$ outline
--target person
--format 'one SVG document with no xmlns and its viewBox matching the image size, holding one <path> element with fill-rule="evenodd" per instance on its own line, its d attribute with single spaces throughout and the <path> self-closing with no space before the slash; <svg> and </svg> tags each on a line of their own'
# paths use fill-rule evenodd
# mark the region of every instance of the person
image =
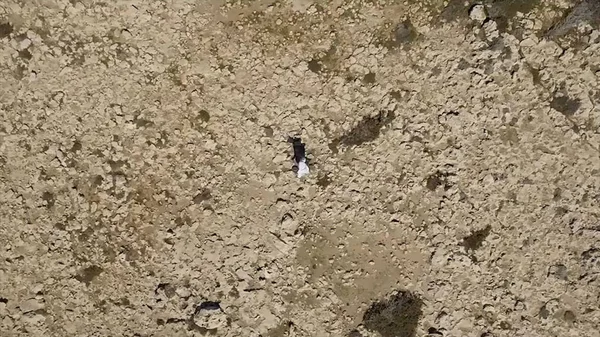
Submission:
<svg viewBox="0 0 600 337">
<path fill-rule="evenodd" d="M 305 144 L 301 142 L 301 138 L 297 137 L 291 138 L 291 137 L 287 140 L 293 144 L 294 157 L 293 157 L 295 164 L 293 167 L 293 171 L 296 172 L 298 178 L 301 178 L 309 174 L 310 171 L 308 166 L 308 162 L 306 157 L 306 153 Z"/>
</svg>

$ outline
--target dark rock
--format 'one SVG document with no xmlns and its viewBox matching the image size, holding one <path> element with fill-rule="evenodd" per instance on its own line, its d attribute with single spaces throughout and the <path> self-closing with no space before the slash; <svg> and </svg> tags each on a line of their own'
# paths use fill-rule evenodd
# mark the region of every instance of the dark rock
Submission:
<svg viewBox="0 0 600 337">
<path fill-rule="evenodd" d="M 423 303 L 421 299 L 409 292 L 405 291 L 400 291 L 388 298 L 372 304 L 365 313 L 363 317 L 363 326 L 369 330 L 378 332 L 383 337 L 415 337 L 419 320 L 422 314 L 422 307 Z"/>
<path fill-rule="evenodd" d="M 594 26 L 600 25 L 600 0 L 583 0 L 565 12 L 562 19 L 551 27 L 547 34 L 548 37 L 553 38 L 561 37 L 567 34 L 574 29 L 580 24 L 584 22 Z"/>
<path fill-rule="evenodd" d="M 352 330 L 348 335 L 348 337 L 363 337 L 363 335 L 357 330 Z"/>
<path fill-rule="evenodd" d="M 398 45 L 402 44 L 409 43 L 415 40 L 417 36 L 417 33 L 415 29 L 410 20 L 406 20 L 396 26 L 393 35 L 394 40 Z"/>
<path fill-rule="evenodd" d="M 558 279 L 565 280 L 567 280 L 567 267 L 561 264 L 551 266 L 549 270 L 549 275 L 552 275 Z"/>
<path fill-rule="evenodd" d="M 209 189 L 205 188 L 202 191 L 195 196 L 194 195 L 193 202 L 196 204 L 200 204 L 205 201 L 210 200 L 212 197 L 211 192 Z"/>
<path fill-rule="evenodd" d="M 503 32 L 509 30 L 509 27 L 518 12 L 526 14 L 530 12 L 540 5 L 541 0 L 492 0 L 486 6 L 488 16 L 497 23 L 499 31 Z"/>
<path fill-rule="evenodd" d="M 381 111 L 378 115 L 365 117 L 346 134 L 333 140 L 329 145 L 333 152 L 335 153 L 339 144 L 349 146 L 358 146 L 368 142 L 370 142 L 378 138 L 383 127 L 390 124 L 395 119 L 395 115 L 393 111 L 385 112 Z"/>
<path fill-rule="evenodd" d="M 313 59 L 308 62 L 308 69 L 314 73 L 320 73 L 322 69 L 322 66 L 319 60 Z"/>
<path fill-rule="evenodd" d="M 580 101 L 578 99 L 574 99 L 567 96 L 555 96 L 551 102 L 550 107 L 568 117 L 573 116 L 579 109 L 581 105 Z"/>
<path fill-rule="evenodd" d="M 563 318 L 566 322 L 573 323 L 576 321 L 576 316 L 572 311 L 568 310 L 566 310 L 563 315 Z"/>
<path fill-rule="evenodd" d="M 432 337 L 436 336 L 443 336 L 443 333 L 436 329 L 437 328 L 431 327 L 428 330 L 428 335 Z"/>
<path fill-rule="evenodd" d="M 272 127 L 268 126 L 267 126 L 265 127 L 264 128 L 264 132 L 266 137 L 273 137 L 274 133 L 274 131 Z"/>
<path fill-rule="evenodd" d="M 210 114 L 205 110 L 200 110 L 198 114 L 198 118 L 202 121 L 204 122 L 208 122 L 210 119 Z"/>
<path fill-rule="evenodd" d="M 165 295 L 169 298 L 170 298 L 176 295 L 175 287 L 169 283 L 161 283 L 156 287 L 155 292 L 155 294 L 157 294 L 161 291 L 163 291 Z"/>
<path fill-rule="evenodd" d="M 44 192 L 42 195 L 42 199 L 46 202 L 45 207 L 50 209 L 51 208 L 55 205 L 55 196 L 53 193 L 49 192 Z"/>
<path fill-rule="evenodd" d="M 195 312 L 198 313 L 202 311 L 221 311 L 220 302 L 210 301 L 205 301 L 196 307 Z"/>
<path fill-rule="evenodd" d="M 367 84 L 374 84 L 376 81 L 376 77 L 375 73 L 369 72 L 371 73 L 366 74 L 363 79 L 363 82 Z"/>
<path fill-rule="evenodd" d="M 101 267 L 94 265 L 92 265 L 82 269 L 76 277 L 75 275 L 75 279 L 81 282 L 86 284 L 86 286 L 90 286 L 88 285 L 98 276 L 104 271 Z"/>
<path fill-rule="evenodd" d="M 475 231 L 463 239 L 463 243 L 462 244 L 464 248 L 468 251 L 473 251 L 481 247 L 483 243 L 491 231 L 491 227 L 488 226 L 483 229 Z"/>
<path fill-rule="evenodd" d="M 0 39 L 10 36 L 14 29 L 12 25 L 8 22 L 6 22 L 0 24 Z"/>
</svg>

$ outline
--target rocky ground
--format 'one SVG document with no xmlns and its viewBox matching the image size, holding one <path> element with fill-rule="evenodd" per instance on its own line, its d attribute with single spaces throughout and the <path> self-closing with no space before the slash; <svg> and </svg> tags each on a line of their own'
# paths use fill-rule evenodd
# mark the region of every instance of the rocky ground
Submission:
<svg viewBox="0 0 600 337">
<path fill-rule="evenodd" d="M 399 337 L 600 336 L 600 0 L 393 1 L 377 0 L 3 0 L 0 4 L 0 292 L 0 336 L 364 336 Z M 289 136 L 301 136 L 307 148 L 311 174 L 300 180 L 293 174 Z"/>
</svg>

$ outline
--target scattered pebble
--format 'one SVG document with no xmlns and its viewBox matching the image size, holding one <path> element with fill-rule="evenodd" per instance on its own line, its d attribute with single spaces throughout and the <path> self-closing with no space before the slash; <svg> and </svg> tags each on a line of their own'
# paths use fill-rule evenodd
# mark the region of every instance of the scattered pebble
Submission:
<svg viewBox="0 0 600 337">
<path fill-rule="evenodd" d="M 39 302 L 37 299 L 28 299 L 20 304 L 19 307 L 22 313 L 26 313 L 35 311 L 44 308 L 44 304 Z"/>
<path fill-rule="evenodd" d="M 177 288 L 175 291 L 178 296 L 182 298 L 187 298 L 191 296 L 191 292 L 189 289 L 185 288 Z"/>
<path fill-rule="evenodd" d="M 481 22 L 485 21 L 487 17 L 486 11 L 484 5 L 478 4 L 473 6 L 472 6 L 469 12 L 469 17 L 473 20 Z"/>
</svg>

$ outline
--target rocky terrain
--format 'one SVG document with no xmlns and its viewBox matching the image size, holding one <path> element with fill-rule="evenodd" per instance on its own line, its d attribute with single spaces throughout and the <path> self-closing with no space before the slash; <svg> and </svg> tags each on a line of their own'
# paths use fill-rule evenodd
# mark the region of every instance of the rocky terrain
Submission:
<svg viewBox="0 0 600 337">
<path fill-rule="evenodd" d="M 426 0 L 404 1 L 382 0 L 2 0 L 0 4 L 0 336 L 104 336 L 401 337 L 600 336 L 600 0 Z M 294 173 L 290 137 L 300 137 L 306 145 L 311 174 L 299 180 Z"/>
</svg>

